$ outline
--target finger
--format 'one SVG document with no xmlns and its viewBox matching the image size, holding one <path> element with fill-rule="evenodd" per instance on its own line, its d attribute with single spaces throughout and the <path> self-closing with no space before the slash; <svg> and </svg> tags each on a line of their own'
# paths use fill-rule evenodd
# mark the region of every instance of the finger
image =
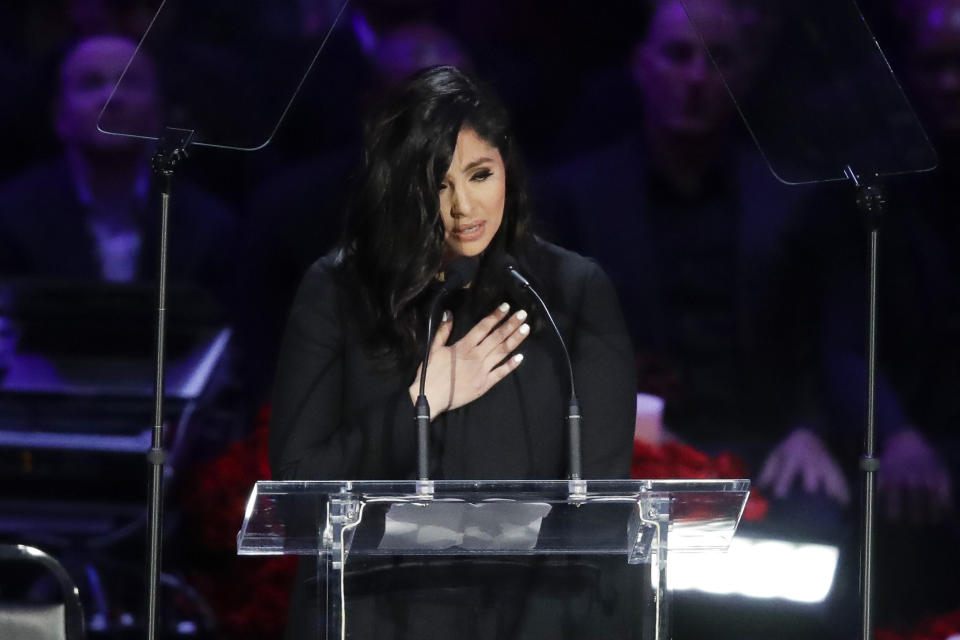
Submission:
<svg viewBox="0 0 960 640">
<path fill-rule="evenodd" d="M 821 484 L 822 474 L 819 468 L 819 463 L 814 463 L 809 460 L 802 470 L 802 476 L 804 489 L 807 494 L 815 494 Z"/>
<path fill-rule="evenodd" d="M 906 496 L 903 507 L 906 514 L 906 520 L 910 525 L 918 526 L 926 523 L 931 515 L 929 508 L 929 494 L 921 488 L 914 487 L 905 492 Z"/>
<path fill-rule="evenodd" d="M 922 472 L 911 470 L 909 470 L 902 475 L 900 484 L 908 490 L 911 491 L 916 491 L 922 489 L 925 480 Z"/>
<path fill-rule="evenodd" d="M 830 495 L 843 505 L 848 505 L 850 501 L 850 494 L 848 485 L 842 472 L 837 468 L 832 468 L 829 473 L 828 488 L 828 495 Z"/>
<path fill-rule="evenodd" d="M 919 470 L 918 486 L 914 494 L 914 498 L 917 503 L 916 524 L 924 524 L 936 522 L 937 518 L 937 500 L 936 496 L 938 472 L 935 467 L 926 467 Z"/>
<path fill-rule="evenodd" d="M 527 312 L 524 310 L 520 310 L 511 317 L 502 322 L 497 328 L 492 331 L 477 345 L 482 357 L 486 357 L 495 352 L 499 348 L 513 335 L 522 327 L 527 317 Z M 529 332 L 529 326 L 526 331 Z"/>
<path fill-rule="evenodd" d="M 949 474 L 939 465 L 933 465 L 926 470 L 924 481 L 924 493 L 927 522 L 937 523 L 945 516 L 949 506 L 949 495 L 950 481 Z"/>
<path fill-rule="evenodd" d="M 941 470 L 935 492 L 936 502 L 939 507 L 945 511 L 949 511 L 952 506 L 952 490 L 950 474 L 946 470 Z"/>
<path fill-rule="evenodd" d="M 444 311 L 439 325 L 436 330 L 431 346 L 431 353 L 445 346 L 451 334 L 453 326 L 452 315 L 449 311 Z"/>
<path fill-rule="evenodd" d="M 466 344 L 472 347 L 478 345 L 508 314 L 510 307 L 509 303 L 504 302 L 490 314 L 478 322 L 462 339 Z"/>
<path fill-rule="evenodd" d="M 526 323 L 522 324 L 494 349 L 484 357 L 484 362 L 491 369 L 508 357 L 526 338 L 530 332 L 530 326 Z"/>
<path fill-rule="evenodd" d="M 915 526 L 921 524 L 925 521 L 927 512 L 926 503 L 928 496 L 926 492 L 925 476 L 921 470 L 911 470 L 902 477 L 899 491 L 900 501 L 900 520 Z"/>
<path fill-rule="evenodd" d="M 922 473 L 921 481 L 923 489 L 932 495 L 935 495 L 942 478 L 942 470 L 936 465 L 926 468 Z"/>
<path fill-rule="evenodd" d="M 488 383 L 484 393 L 518 367 L 519 367 L 524 358 L 523 354 L 519 353 L 511 357 L 503 364 L 493 369 L 489 374 L 487 380 Z"/>
<path fill-rule="evenodd" d="M 936 523 L 941 522 L 951 510 L 950 479 L 949 474 L 942 470 L 938 471 L 938 479 L 936 484 L 931 490 L 930 501 L 932 522 Z"/>
<path fill-rule="evenodd" d="M 795 456 L 788 456 L 785 464 L 781 471 L 777 474 L 777 478 L 774 488 L 774 495 L 778 498 L 784 498 L 789 494 L 790 488 L 796 476 L 798 463 Z"/>
<path fill-rule="evenodd" d="M 780 456 L 778 451 L 769 456 L 763 466 L 758 482 L 758 486 L 762 488 L 771 486 L 775 483 L 777 470 L 780 465 Z"/>
<path fill-rule="evenodd" d="M 843 475 L 836 466 L 832 465 L 825 470 L 823 482 L 826 495 L 844 506 L 849 503 L 849 491 Z"/>
</svg>

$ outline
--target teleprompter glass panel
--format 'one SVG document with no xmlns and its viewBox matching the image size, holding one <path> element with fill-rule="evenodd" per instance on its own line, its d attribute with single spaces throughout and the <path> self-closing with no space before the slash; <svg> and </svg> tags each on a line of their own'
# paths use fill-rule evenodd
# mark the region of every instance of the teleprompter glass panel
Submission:
<svg viewBox="0 0 960 640">
<path fill-rule="evenodd" d="M 311 4 L 311 20 L 304 20 L 299 11 L 300 3 L 277 3 L 265 0 L 164 0 L 125 68 L 99 117 L 98 128 L 107 134 L 158 140 L 166 127 L 194 130 L 193 144 L 239 150 L 258 150 L 269 144 L 297 98 L 308 89 L 313 102 L 337 100 L 338 79 L 353 71 L 340 68 L 340 60 L 323 55 L 342 29 L 348 0 Z"/>
<path fill-rule="evenodd" d="M 782 182 L 794 184 L 848 179 L 848 167 L 858 176 L 871 177 L 924 171 L 936 168 L 936 155 L 879 46 L 853 0 L 821 0 L 757 2 L 732 0 L 682 0 L 690 21 L 699 34 L 751 134 L 774 173 Z"/>
</svg>

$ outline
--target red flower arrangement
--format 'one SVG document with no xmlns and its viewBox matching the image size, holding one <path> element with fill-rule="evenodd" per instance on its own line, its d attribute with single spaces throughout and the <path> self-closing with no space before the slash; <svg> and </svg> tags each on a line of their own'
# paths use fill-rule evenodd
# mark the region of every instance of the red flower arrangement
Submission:
<svg viewBox="0 0 960 640">
<path fill-rule="evenodd" d="M 704 479 L 743 478 L 748 477 L 748 469 L 739 457 L 729 452 L 724 452 L 713 458 L 687 445 L 672 441 L 660 445 L 656 445 L 640 440 L 635 440 L 633 457 L 631 467 L 631 477 L 636 478 L 663 479 Z M 754 489 L 752 489 L 743 516 L 748 521 L 762 520 L 768 512 L 769 502 Z"/>
<path fill-rule="evenodd" d="M 920 624 L 914 632 L 900 633 L 888 630 L 877 630 L 875 634 L 875 640 L 946 640 L 952 637 L 960 636 L 960 609 L 935 618 L 927 619 Z"/>
<path fill-rule="evenodd" d="M 256 481 L 270 478 L 268 458 L 269 407 L 265 407 L 258 416 L 256 428 L 248 439 L 232 444 L 223 455 L 194 469 L 189 480 L 182 486 L 190 488 L 181 495 L 181 504 L 187 520 L 191 525 L 192 543 L 198 546 L 196 567 L 189 576 L 190 583 L 206 598 L 217 615 L 221 637 L 234 639 L 280 637 L 285 625 L 289 598 L 298 560 L 292 556 L 257 558 L 236 556 L 236 535 L 242 523 L 248 494 Z"/>
</svg>

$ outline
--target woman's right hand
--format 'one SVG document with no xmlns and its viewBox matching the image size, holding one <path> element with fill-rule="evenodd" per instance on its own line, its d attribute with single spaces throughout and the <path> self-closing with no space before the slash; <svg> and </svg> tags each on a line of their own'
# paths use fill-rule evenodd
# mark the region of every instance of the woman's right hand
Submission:
<svg viewBox="0 0 960 640">
<path fill-rule="evenodd" d="M 530 326 L 524 323 L 528 313 L 522 310 L 507 319 L 510 305 L 503 303 L 492 313 L 481 320 L 465 335 L 451 346 L 446 344 L 452 332 L 453 324 L 451 314 L 445 313 L 431 345 L 425 384 L 425 394 L 430 405 L 432 417 L 436 417 L 445 411 L 452 410 L 476 400 L 521 364 L 523 358 L 522 354 L 510 355 L 530 333 Z M 409 390 L 411 399 L 415 405 L 419 392 L 420 368 Z"/>
</svg>

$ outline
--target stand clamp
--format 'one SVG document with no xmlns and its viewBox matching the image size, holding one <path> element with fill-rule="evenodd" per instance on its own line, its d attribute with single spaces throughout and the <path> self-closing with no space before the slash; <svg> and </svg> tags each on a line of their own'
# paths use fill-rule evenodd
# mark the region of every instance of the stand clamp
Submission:
<svg viewBox="0 0 960 640">
<path fill-rule="evenodd" d="M 156 175 L 167 178 L 171 177 L 179 164 L 188 158 L 187 148 L 193 141 L 195 130 L 167 127 L 159 140 L 157 149 L 151 159 L 151 167 Z"/>
</svg>

